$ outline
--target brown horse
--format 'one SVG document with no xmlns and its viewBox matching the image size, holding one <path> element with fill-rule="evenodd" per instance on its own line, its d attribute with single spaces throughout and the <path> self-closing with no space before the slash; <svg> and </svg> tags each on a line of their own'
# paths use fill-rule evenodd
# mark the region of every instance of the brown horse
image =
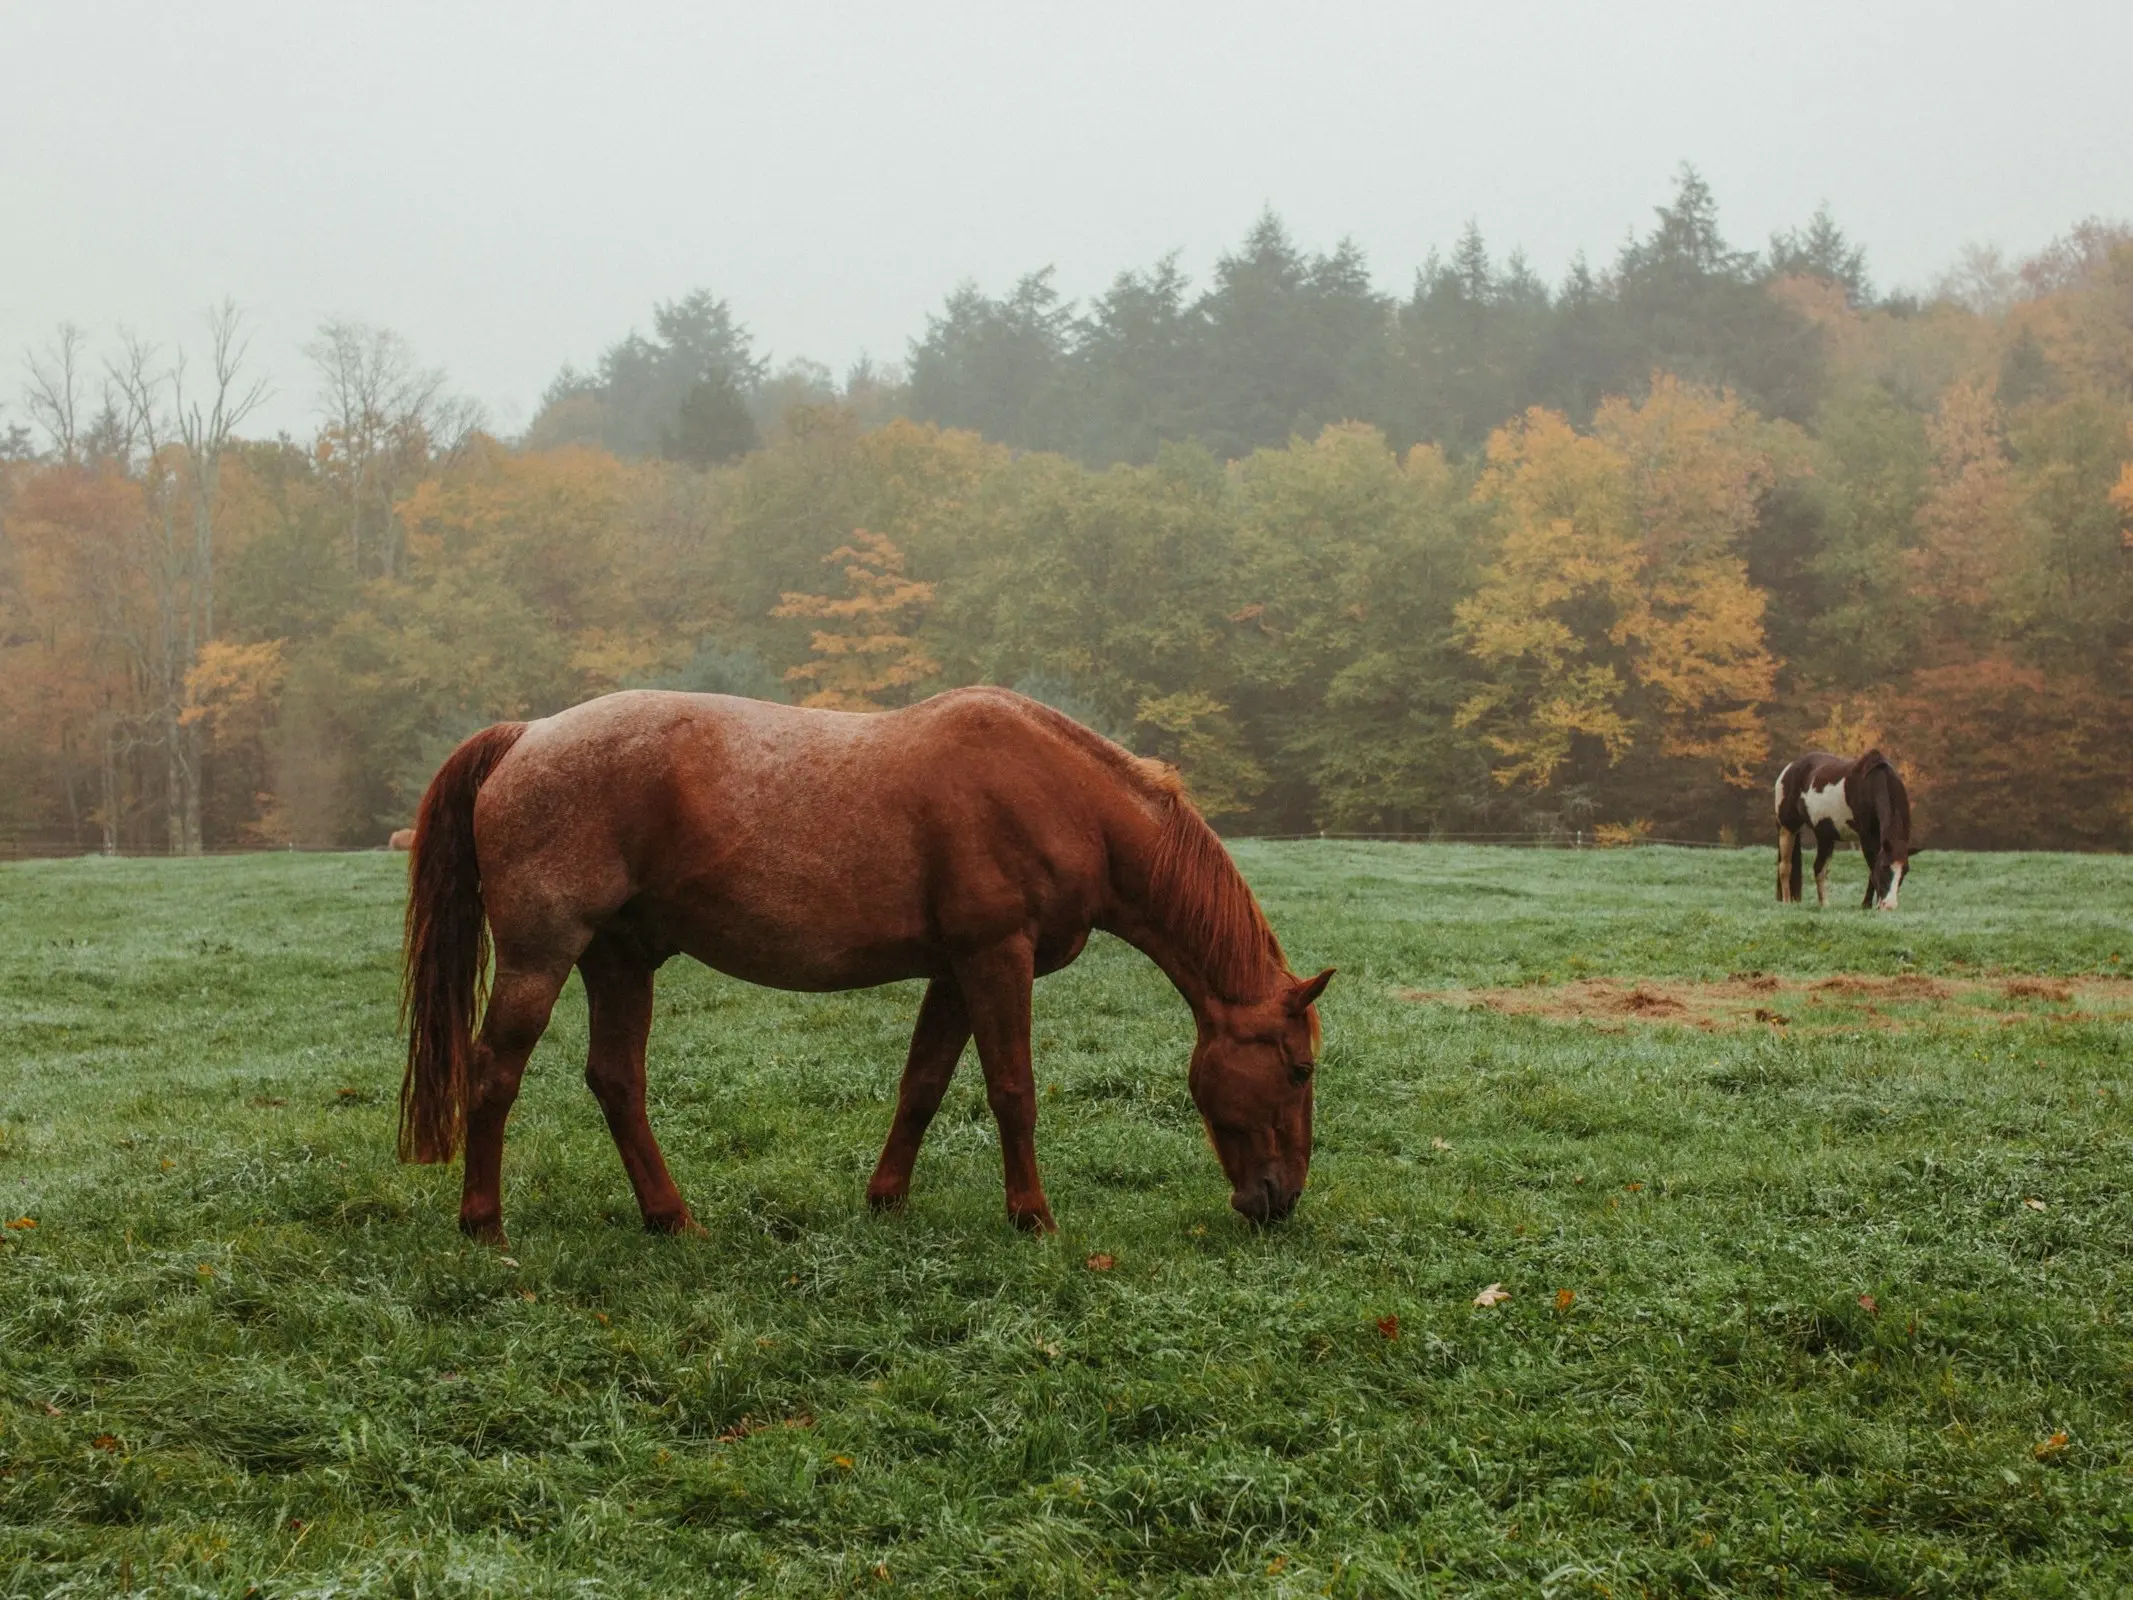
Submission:
<svg viewBox="0 0 2133 1600">
<path fill-rule="evenodd" d="M 1025 1229 L 1054 1226 L 1035 1162 L 1030 1028 L 1033 978 L 1067 966 L 1098 927 L 1140 948 L 1173 981 L 1197 1020 L 1188 1084 L 1243 1216 L 1260 1224 L 1286 1216 L 1306 1183 L 1320 996 L 1333 972 L 1297 981 L 1243 877 L 1167 768 L 1138 759 L 1055 711 L 1002 689 L 962 689 L 897 712 L 859 714 L 792 708 L 723 696 L 641 691 L 610 695 L 537 722 L 500 724 L 468 738 L 446 761 L 423 796 L 410 868 L 403 1000 L 410 1035 L 399 1134 L 403 1160 L 446 1161 L 465 1138 L 462 1230 L 501 1242 L 500 1168 L 504 1128 L 529 1055 L 574 964 L 586 983 L 591 1035 L 587 1074 L 651 1230 L 695 1227 L 645 1119 L 645 1056 L 656 968 L 678 951 L 751 983 L 827 992 L 926 978 L 893 1122 L 867 1196 L 876 1209 L 903 1203 L 920 1142 L 967 1044 L 974 1036 L 1002 1146 L 1008 1214 Z M 496 972 L 476 1035 L 492 932 Z"/>
</svg>

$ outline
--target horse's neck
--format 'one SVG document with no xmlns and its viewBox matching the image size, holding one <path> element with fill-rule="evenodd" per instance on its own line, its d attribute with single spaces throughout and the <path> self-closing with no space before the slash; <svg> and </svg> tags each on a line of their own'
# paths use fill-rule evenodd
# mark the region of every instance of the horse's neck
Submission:
<svg viewBox="0 0 2133 1600">
<path fill-rule="evenodd" d="M 1253 1002 L 1273 993 L 1286 977 L 1279 952 L 1243 880 L 1217 842 L 1210 852 L 1186 838 L 1186 871 L 1178 872 L 1178 840 L 1167 836 L 1168 827 L 1200 828 L 1196 818 L 1170 823 L 1159 806 L 1155 817 L 1138 816 L 1112 838 L 1115 910 L 1109 929 L 1142 951 L 1168 976 L 1198 1017 L 1205 1018 L 1212 1004 Z"/>
</svg>

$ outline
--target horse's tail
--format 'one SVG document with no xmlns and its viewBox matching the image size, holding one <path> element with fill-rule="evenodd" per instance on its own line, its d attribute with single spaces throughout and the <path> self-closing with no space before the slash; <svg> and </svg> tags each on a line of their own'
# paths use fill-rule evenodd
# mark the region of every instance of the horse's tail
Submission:
<svg viewBox="0 0 2133 1600">
<path fill-rule="evenodd" d="M 463 1134 L 474 1029 L 486 995 L 489 942 L 476 853 L 473 812 L 480 787 L 525 731 L 526 723 L 499 723 L 468 738 L 446 760 L 428 785 L 419 808 L 409 866 L 409 895 L 405 919 L 401 1019 L 408 1036 L 407 1064 L 400 1097 L 399 1155 L 402 1160 L 425 1163 L 449 1161 L 457 1151 Z"/>
</svg>

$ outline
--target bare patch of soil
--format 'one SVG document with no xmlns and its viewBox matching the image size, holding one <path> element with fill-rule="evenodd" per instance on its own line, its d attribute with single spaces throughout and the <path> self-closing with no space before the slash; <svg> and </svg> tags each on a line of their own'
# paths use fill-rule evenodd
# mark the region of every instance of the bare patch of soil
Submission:
<svg viewBox="0 0 2133 1600">
<path fill-rule="evenodd" d="M 1613 1032 L 1630 1023 L 1667 1024 L 1713 1030 L 1753 1027 L 1818 1031 L 1863 1027 L 1903 1030 L 1929 1022 L 2017 1023 L 2029 1019 L 2068 1021 L 2133 1018 L 2133 979 L 2016 977 L 1974 981 L 1910 974 L 1789 979 L 1759 972 L 1740 972 L 1721 980 L 1601 978 L 1503 988 L 1399 991 L 1405 1000 L 1592 1025 Z"/>
</svg>

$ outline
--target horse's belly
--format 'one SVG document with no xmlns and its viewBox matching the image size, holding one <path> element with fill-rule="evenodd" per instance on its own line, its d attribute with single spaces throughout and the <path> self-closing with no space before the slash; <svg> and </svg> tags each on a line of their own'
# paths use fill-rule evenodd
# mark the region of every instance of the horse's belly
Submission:
<svg viewBox="0 0 2133 1600">
<path fill-rule="evenodd" d="M 659 945 L 679 950 L 717 970 L 748 982 L 790 990 L 825 991 L 863 987 L 930 974 L 936 965 L 922 918 L 898 913 L 893 906 L 837 896 L 799 894 L 738 896 L 711 891 L 678 897 L 644 896 L 632 909 L 634 918 Z"/>
</svg>

